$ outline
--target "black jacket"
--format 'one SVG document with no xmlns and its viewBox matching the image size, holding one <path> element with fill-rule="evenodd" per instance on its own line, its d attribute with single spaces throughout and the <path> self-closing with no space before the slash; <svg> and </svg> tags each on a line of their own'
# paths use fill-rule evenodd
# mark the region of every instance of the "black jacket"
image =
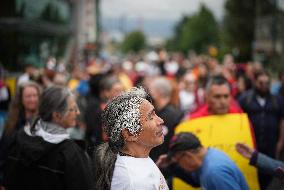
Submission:
<svg viewBox="0 0 284 190">
<path fill-rule="evenodd" d="M 44 141 L 42 137 L 36 136 L 30 136 L 25 133 L 24 130 L 18 132 L 10 150 L 5 166 L 4 173 L 4 184 L 7 190 L 48 190 L 52 189 L 55 190 L 86 190 L 92 189 L 92 183 L 94 180 L 92 176 L 90 160 L 84 150 L 71 140 L 65 140 L 59 144 L 55 144 Z"/>
<path fill-rule="evenodd" d="M 101 119 L 101 115 L 102 111 L 101 104 L 100 100 L 95 97 L 90 96 L 89 98 L 88 96 L 86 111 L 85 115 L 86 127 L 86 139 L 90 147 L 91 146 L 96 146 L 104 142 L 102 137 L 103 131 Z"/>
</svg>

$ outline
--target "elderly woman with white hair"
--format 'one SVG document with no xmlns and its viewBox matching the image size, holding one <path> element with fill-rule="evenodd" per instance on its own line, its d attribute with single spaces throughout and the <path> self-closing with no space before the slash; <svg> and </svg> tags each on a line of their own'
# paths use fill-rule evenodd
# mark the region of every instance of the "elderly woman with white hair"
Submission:
<svg viewBox="0 0 284 190">
<path fill-rule="evenodd" d="M 4 179 L 4 185 L 7 190 L 16 190 L 20 189 L 27 190 L 51 190 L 77 190 L 81 189 L 88 190 L 92 189 L 93 180 L 92 175 L 90 160 L 84 150 L 76 143 L 72 140 L 66 130 L 67 129 L 76 125 L 77 117 L 80 113 L 76 103 L 75 98 L 70 91 L 65 88 L 53 86 L 46 89 L 42 94 L 39 109 L 39 118 L 31 125 L 26 125 L 23 130 L 18 132 L 10 149 L 5 166 Z"/>
</svg>

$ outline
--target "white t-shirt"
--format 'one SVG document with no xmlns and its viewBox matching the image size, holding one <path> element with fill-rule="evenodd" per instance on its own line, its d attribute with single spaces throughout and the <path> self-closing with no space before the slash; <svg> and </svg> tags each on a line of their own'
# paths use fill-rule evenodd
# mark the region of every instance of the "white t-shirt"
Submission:
<svg viewBox="0 0 284 190">
<path fill-rule="evenodd" d="M 118 155 L 117 158 L 111 184 L 111 190 L 168 190 L 168 187 L 164 178 L 164 177 L 156 165 L 151 158 L 137 158 L 126 156 L 122 156 Z"/>
<path fill-rule="evenodd" d="M 264 107 L 266 103 L 266 99 L 259 96 L 256 97 L 258 102 L 261 106 L 262 107 Z"/>
</svg>

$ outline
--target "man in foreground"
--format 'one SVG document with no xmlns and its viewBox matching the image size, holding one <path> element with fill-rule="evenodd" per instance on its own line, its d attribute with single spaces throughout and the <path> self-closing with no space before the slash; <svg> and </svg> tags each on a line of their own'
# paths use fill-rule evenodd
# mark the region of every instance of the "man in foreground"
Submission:
<svg viewBox="0 0 284 190">
<path fill-rule="evenodd" d="M 149 156 L 151 149 L 163 143 L 164 139 L 162 130 L 163 120 L 156 115 L 153 105 L 146 99 L 148 95 L 142 88 L 133 88 L 133 89 L 116 97 L 109 102 L 103 112 L 102 116 L 105 129 L 109 142 L 99 146 L 94 155 L 96 168 L 95 175 L 97 189 L 126 190 L 139 190 L 154 189 L 167 190 L 168 187 L 162 174 L 158 168 Z"/>
<path fill-rule="evenodd" d="M 191 133 L 180 133 L 172 138 L 170 145 L 170 149 L 168 155 L 162 155 L 159 159 L 156 164 L 160 167 L 164 168 L 167 167 L 172 170 L 174 175 L 180 176 L 181 173 L 183 173 L 183 178 L 186 182 L 191 184 L 196 187 L 200 186 L 204 189 L 209 190 L 219 190 L 223 189 L 238 190 L 248 190 L 249 188 L 245 179 L 243 175 L 239 169 L 231 159 L 227 155 L 220 151 L 216 149 L 212 148 L 207 148 L 203 147 L 201 143 L 197 137 Z"/>
<path fill-rule="evenodd" d="M 253 131 L 251 129 L 247 115 L 242 111 L 236 102 L 232 97 L 230 93 L 230 86 L 226 79 L 222 76 L 212 76 L 209 80 L 206 86 L 206 104 L 190 115 L 189 119 L 183 122 L 176 127 L 175 132 L 176 134 L 182 132 L 192 132 L 200 139 L 205 147 L 214 147 L 226 153 L 238 166 L 244 175 L 249 185 L 250 189 L 258 190 L 259 188 L 256 169 L 246 164 L 245 160 L 240 157 L 240 155 L 236 154 L 234 146 L 237 142 L 241 141 L 246 143 L 250 146 L 254 147 Z M 185 184 L 179 183 L 175 183 L 175 188 L 180 189 L 193 189 Z"/>
</svg>

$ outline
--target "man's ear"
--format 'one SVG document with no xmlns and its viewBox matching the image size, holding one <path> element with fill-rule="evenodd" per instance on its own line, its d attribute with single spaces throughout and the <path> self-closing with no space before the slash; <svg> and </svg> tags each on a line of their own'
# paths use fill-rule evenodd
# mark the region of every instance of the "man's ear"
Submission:
<svg viewBox="0 0 284 190">
<path fill-rule="evenodd" d="M 52 120 L 56 122 L 60 120 L 62 118 L 61 114 L 57 112 L 53 112 L 52 115 Z"/>
<path fill-rule="evenodd" d="M 138 136 L 136 135 L 131 134 L 128 130 L 124 128 L 123 130 L 122 128 L 122 135 L 125 141 L 130 142 L 134 142 L 138 140 Z"/>
</svg>

